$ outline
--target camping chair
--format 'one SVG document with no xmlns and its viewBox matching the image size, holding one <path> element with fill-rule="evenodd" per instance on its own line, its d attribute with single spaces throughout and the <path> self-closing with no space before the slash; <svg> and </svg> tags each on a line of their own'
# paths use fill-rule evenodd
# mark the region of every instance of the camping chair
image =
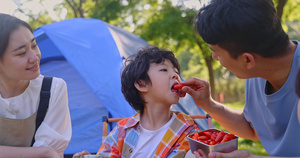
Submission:
<svg viewBox="0 0 300 158">
<path fill-rule="evenodd" d="M 108 118 L 108 116 L 104 116 L 102 117 L 103 127 L 102 140 L 102 144 L 107 136 L 108 132 L 108 123 L 113 122 L 117 122 L 125 118 Z M 208 127 L 209 129 L 212 128 L 212 118 L 207 114 L 202 114 L 200 115 L 188 115 L 193 119 L 208 119 Z"/>
</svg>

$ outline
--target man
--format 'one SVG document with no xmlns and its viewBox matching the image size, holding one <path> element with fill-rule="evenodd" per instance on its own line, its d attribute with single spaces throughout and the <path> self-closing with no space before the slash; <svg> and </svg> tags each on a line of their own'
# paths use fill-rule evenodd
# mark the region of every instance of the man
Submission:
<svg viewBox="0 0 300 158">
<path fill-rule="evenodd" d="M 201 8 L 195 18 L 195 25 L 197 33 L 206 41 L 213 52 L 212 58 L 217 60 L 226 68 L 233 73 L 239 78 L 246 79 L 245 90 L 246 101 L 244 110 L 239 112 L 213 100 L 211 96 L 208 82 L 204 80 L 195 78 L 190 78 L 183 83 L 188 86 L 183 87 L 183 91 L 189 93 L 194 99 L 196 104 L 210 115 L 222 126 L 230 132 L 244 138 L 253 140 L 260 141 L 270 156 L 284 156 L 289 157 L 296 156 L 300 156 L 300 127 L 297 116 L 297 110 L 298 98 L 295 92 L 295 83 L 296 73 L 300 66 L 300 49 L 298 46 L 299 41 L 291 41 L 283 30 L 275 9 L 272 0 L 212 0 L 208 5 Z M 214 152 L 210 153 L 209 157 L 256 157 L 247 151 L 240 151 L 238 150 L 227 154 Z M 201 151 L 195 155 L 199 157 L 203 156 Z"/>
</svg>

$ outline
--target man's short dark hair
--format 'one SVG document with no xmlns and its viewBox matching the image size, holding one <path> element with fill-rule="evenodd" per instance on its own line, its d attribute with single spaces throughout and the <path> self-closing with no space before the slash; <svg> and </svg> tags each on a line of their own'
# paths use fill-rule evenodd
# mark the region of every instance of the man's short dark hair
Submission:
<svg viewBox="0 0 300 158">
<path fill-rule="evenodd" d="M 166 59 L 170 60 L 173 65 L 178 71 L 180 74 L 180 67 L 178 62 L 173 53 L 173 52 L 166 50 L 160 49 L 157 47 L 151 46 L 147 46 L 147 47 L 140 49 L 137 54 L 131 56 L 126 59 L 125 64 L 124 70 L 123 70 L 121 78 L 122 88 L 122 94 L 123 92 L 125 98 L 134 109 L 142 114 L 143 114 L 145 101 L 142 98 L 139 91 L 136 88 L 134 84 L 136 83 L 141 84 L 139 81 L 142 80 L 146 84 L 150 83 L 151 85 L 151 81 L 148 75 L 148 71 L 151 63 L 161 63 L 165 61 Z"/>
<path fill-rule="evenodd" d="M 228 51 L 231 56 L 236 59 L 242 52 L 250 52 L 258 54 L 264 57 L 272 57 L 284 55 L 286 49 L 289 41 L 288 35 L 284 31 L 281 25 L 281 21 L 277 15 L 276 10 L 272 1 L 273 0 L 212 0 L 209 4 L 200 9 L 194 19 L 195 28 L 197 33 L 201 36 L 206 43 L 219 46 Z"/>
</svg>

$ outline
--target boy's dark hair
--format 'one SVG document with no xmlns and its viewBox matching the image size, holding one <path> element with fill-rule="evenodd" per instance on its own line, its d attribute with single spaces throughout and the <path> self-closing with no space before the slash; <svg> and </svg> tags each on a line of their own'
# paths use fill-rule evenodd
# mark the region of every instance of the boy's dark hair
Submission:
<svg viewBox="0 0 300 158">
<path fill-rule="evenodd" d="M 295 81 L 296 87 L 295 85 L 296 92 L 299 98 L 300 98 L 300 70 L 299 68 L 296 78 L 296 83 Z"/>
<path fill-rule="evenodd" d="M 228 51 L 231 56 L 236 59 L 242 52 L 252 52 L 260 55 L 263 57 L 272 57 L 284 55 L 285 51 L 289 42 L 289 38 L 282 28 L 280 20 L 276 13 L 272 0 L 212 0 L 209 4 L 200 9 L 194 19 L 195 29 L 197 33 L 201 36 L 206 43 L 219 46 Z"/>
<path fill-rule="evenodd" d="M 27 27 L 33 34 L 33 31 L 29 24 L 13 16 L 7 14 L 1 13 L 0 14 L 0 50 L 0 59 L 1 59 L 8 45 L 10 35 L 14 30 L 18 29 L 21 25 Z"/>
<path fill-rule="evenodd" d="M 144 104 L 145 102 L 141 96 L 139 90 L 137 89 L 136 88 L 134 84 L 136 83 L 140 85 L 142 84 L 140 80 L 144 81 L 145 84 L 151 83 L 151 81 L 148 75 L 148 71 L 151 63 L 161 63 L 163 62 L 167 59 L 171 61 L 173 65 L 178 71 L 180 74 L 180 67 L 178 62 L 173 53 L 173 52 L 161 49 L 157 47 L 151 46 L 147 46 L 147 47 L 140 49 L 137 54 L 131 56 L 127 58 L 125 62 L 125 66 L 121 76 L 122 92 L 123 93 L 125 98 L 134 109 L 142 114 L 143 114 L 144 110 Z"/>
</svg>

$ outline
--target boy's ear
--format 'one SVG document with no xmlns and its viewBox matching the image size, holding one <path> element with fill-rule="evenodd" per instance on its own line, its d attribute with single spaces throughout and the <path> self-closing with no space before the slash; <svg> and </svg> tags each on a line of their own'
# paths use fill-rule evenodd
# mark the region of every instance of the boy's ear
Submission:
<svg viewBox="0 0 300 158">
<path fill-rule="evenodd" d="M 242 55 L 244 63 L 245 63 L 247 69 L 251 69 L 255 66 L 256 62 L 254 56 L 250 53 L 243 53 Z"/>
<path fill-rule="evenodd" d="M 147 88 L 146 84 L 144 80 L 139 80 L 134 83 L 134 84 L 137 89 L 141 92 L 147 92 L 148 90 L 148 86 Z"/>
</svg>

